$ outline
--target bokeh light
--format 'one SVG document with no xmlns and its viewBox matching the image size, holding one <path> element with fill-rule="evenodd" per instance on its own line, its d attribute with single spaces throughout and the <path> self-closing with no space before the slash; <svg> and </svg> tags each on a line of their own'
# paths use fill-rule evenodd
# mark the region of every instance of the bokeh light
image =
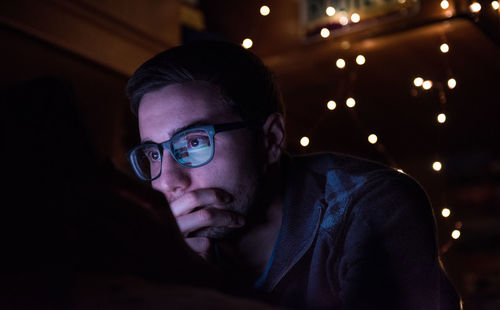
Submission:
<svg viewBox="0 0 500 310">
<path fill-rule="evenodd" d="M 366 61 L 365 57 L 362 55 L 358 55 L 356 58 L 356 63 L 359 65 L 363 65 Z"/>
<path fill-rule="evenodd" d="M 441 122 L 441 124 L 446 122 L 446 115 L 444 113 L 440 113 L 439 115 L 438 113 L 437 120 L 440 124 Z"/>
<path fill-rule="evenodd" d="M 346 100 L 346 103 L 347 107 L 352 108 L 356 105 L 356 102 L 354 98 L 350 97 Z"/>
<path fill-rule="evenodd" d="M 451 212 L 452 211 L 448 208 L 443 208 L 441 211 L 441 215 L 446 218 L 450 216 Z"/>
<path fill-rule="evenodd" d="M 308 146 L 310 142 L 309 138 L 306 136 L 302 137 L 300 140 L 300 144 L 304 147 Z"/>
<path fill-rule="evenodd" d="M 325 28 L 322 28 L 320 32 L 321 37 L 326 38 L 330 36 L 330 32 L 329 29 Z"/>
<path fill-rule="evenodd" d="M 332 100 L 330 100 L 329 102 L 328 100 L 327 107 L 330 110 L 334 110 L 336 107 L 336 102 Z"/>
<path fill-rule="evenodd" d="M 345 68 L 346 64 L 345 60 L 341 58 L 339 58 L 338 60 L 337 58 L 336 65 L 339 69 L 341 69 Z"/>
<path fill-rule="evenodd" d="M 433 162 L 432 166 L 433 170 L 437 171 L 441 171 L 442 167 L 442 163 L 438 161 L 434 161 L 436 162 Z"/>
<path fill-rule="evenodd" d="M 444 43 L 440 45 L 440 49 L 442 53 L 447 53 L 449 50 L 449 45 L 445 43 Z"/>
<path fill-rule="evenodd" d="M 248 49 L 252 47 L 253 45 L 253 41 L 251 39 L 247 38 L 243 40 L 242 45 L 245 49 Z"/>
<path fill-rule="evenodd" d="M 265 5 L 261 6 L 260 10 L 260 14 L 263 16 L 266 16 L 270 14 L 270 10 L 269 6 Z"/>
<path fill-rule="evenodd" d="M 333 16 L 336 12 L 335 8 L 331 6 L 330 6 L 326 8 L 326 14 L 329 16 Z"/>
<path fill-rule="evenodd" d="M 420 87 L 421 87 L 424 81 L 424 79 L 420 77 L 416 77 L 418 78 L 415 78 L 413 82 L 415 86 Z"/>
</svg>

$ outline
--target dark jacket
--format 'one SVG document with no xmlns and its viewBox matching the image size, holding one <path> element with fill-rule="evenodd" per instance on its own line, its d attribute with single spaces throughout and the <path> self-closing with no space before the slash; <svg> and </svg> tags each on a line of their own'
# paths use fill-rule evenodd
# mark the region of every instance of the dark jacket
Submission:
<svg viewBox="0 0 500 310">
<path fill-rule="evenodd" d="M 329 154 L 320 154 L 311 156 L 284 158 L 285 177 L 287 181 L 282 226 L 269 266 L 259 286 L 273 296 L 281 304 L 296 308 L 332 309 L 460 309 L 459 297 L 443 271 L 437 253 L 434 216 L 427 197 L 422 189 L 413 179 L 402 173 L 379 164 L 343 155 Z"/>
</svg>

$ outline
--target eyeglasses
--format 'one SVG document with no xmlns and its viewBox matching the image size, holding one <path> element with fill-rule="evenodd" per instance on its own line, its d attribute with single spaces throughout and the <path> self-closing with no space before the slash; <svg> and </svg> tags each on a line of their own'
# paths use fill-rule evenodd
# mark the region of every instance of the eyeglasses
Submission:
<svg viewBox="0 0 500 310">
<path fill-rule="evenodd" d="M 164 150 L 167 150 L 177 163 L 186 168 L 193 168 L 200 167 L 207 164 L 212 160 L 214 153 L 214 137 L 216 133 L 243 128 L 248 126 L 246 122 L 235 122 L 195 127 L 177 133 L 167 141 L 160 143 L 149 142 L 139 145 L 130 150 L 127 156 L 137 176 L 144 181 L 152 181 L 156 179 L 161 175 L 162 169 L 162 162 Z"/>
</svg>

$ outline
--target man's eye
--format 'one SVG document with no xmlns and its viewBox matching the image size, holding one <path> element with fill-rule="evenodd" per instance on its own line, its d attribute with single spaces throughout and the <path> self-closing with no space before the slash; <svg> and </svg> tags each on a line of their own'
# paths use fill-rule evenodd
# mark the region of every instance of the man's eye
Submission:
<svg viewBox="0 0 500 310">
<path fill-rule="evenodd" d="M 148 156 L 152 161 L 156 161 L 160 159 L 160 155 L 158 151 L 150 151 L 148 155 Z"/>
<path fill-rule="evenodd" d="M 205 146 L 209 144 L 208 139 L 207 137 L 194 137 L 189 139 L 187 144 L 189 148 L 194 148 L 201 147 Z"/>
</svg>

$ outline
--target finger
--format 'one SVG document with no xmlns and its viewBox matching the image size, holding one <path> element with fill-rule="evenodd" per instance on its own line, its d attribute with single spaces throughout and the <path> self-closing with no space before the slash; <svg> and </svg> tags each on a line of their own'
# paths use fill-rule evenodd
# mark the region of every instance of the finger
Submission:
<svg viewBox="0 0 500 310">
<path fill-rule="evenodd" d="M 210 260 L 210 255 L 212 244 L 209 238 L 199 237 L 194 237 L 192 238 L 186 238 L 185 240 L 191 249 L 201 256 L 206 260 Z"/>
<path fill-rule="evenodd" d="M 218 189 L 211 188 L 207 188 L 189 192 L 174 201 L 170 202 L 170 207 L 175 217 L 190 213 L 191 212 L 198 207 L 209 206 L 216 208 L 228 203 L 232 200 L 230 194 L 222 190 Z"/>
<path fill-rule="evenodd" d="M 177 221 L 179 228 L 185 235 L 193 231 L 206 227 L 217 227 L 221 226 L 232 227 L 240 227 L 244 225 L 244 218 L 236 213 L 234 212 L 215 209 L 210 208 L 208 209 L 203 209 L 184 215 L 177 217 Z"/>
</svg>

